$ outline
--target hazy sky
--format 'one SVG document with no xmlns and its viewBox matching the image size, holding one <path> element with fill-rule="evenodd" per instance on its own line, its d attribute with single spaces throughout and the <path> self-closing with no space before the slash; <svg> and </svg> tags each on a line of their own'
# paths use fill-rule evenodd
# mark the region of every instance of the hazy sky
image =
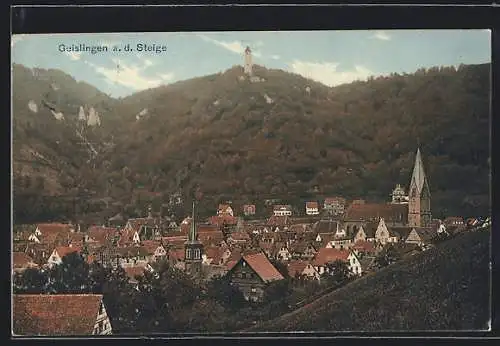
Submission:
<svg viewBox="0 0 500 346">
<path fill-rule="evenodd" d="M 277 68 L 296 73 L 331 86 L 392 72 L 411 73 L 422 67 L 485 63 L 491 61 L 490 30 L 397 30 L 375 31 L 357 31 L 233 32 L 203 33 L 148 33 L 18 35 L 12 37 L 12 62 L 22 64 L 28 67 L 53 68 L 61 69 L 78 80 L 86 81 L 112 96 L 125 96 L 137 91 L 190 78 L 219 72 L 243 63 L 243 50 L 248 44 L 254 52 L 254 63 L 270 68 Z M 81 53 L 61 51 L 63 45 L 68 46 L 72 44 L 107 45 L 109 51 L 95 53 L 85 52 Z M 166 52 L 137 52 L 137 44 L 166 46 Z M 125 53 L 124 48 L 128 43 L 135 51 Z M 112 52 L 112 46 L 120 47 L 122 52 Z"/>
</svg>

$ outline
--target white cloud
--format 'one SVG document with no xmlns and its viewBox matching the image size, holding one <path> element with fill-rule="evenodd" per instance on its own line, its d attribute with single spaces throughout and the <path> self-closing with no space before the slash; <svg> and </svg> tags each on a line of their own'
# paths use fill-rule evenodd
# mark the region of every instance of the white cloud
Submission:
<svg viewBox="0 0 500 346">
<path fill-rule="evenodd" d="M 115 68 L 108 68 L 101 66 L 99 66 L 89 62 L 84 62 L 94 68 L 96 72 L 104 76 L 109 84 L 118 84 L 134 90 L 142 90 L 156 87 L 162 84 L 166 81 L 172 80 L 174 76 L 172 73 L 160 74 L 160 78 L 156 77 L 148 77 L 143 75 L 142 72 L 146 66 L 141 67 L 124 63 L 118 59 L 111 59 L 115 65 Z"/>
<path fill-rule="evenodd" d="M 174 76 L 174 74 L 172 73 L 167 73 L 165 74 L 160 74 L 160 78 L 165 81 L 169 81 L 173 80 Z"/>
<path fill-rule="evenodd" d="M 318 81 L 328 86 L 334 86 L 355 81 L 356 80 L 364 80 L 375 73 L 364 67 L 359 65 L 355 66 L 353 70 L 347 71 L 337 71 L 338 63 L 332 62 L 310 62 L 295 60 L 293 62 L 288 64 L 292 72 L 302 75 L 303 77 Z"/>
<path fill-rule="evenodd" d="M 386 41 L 391 40 L 391 36 L 390 36 L 384 31 L 376 31 L 373 35 L 372 37 L 376 39 L 382 40 Z"/>
<path fill-rule="evenodd" d="M 231 42 L 216 40 L 205 35 L 198 35 L 198 38 L 199 37 L 205 41 L 208 42 L 212 43 L 229 51 L 238 54 L 243 54 L 246 47 L 239 41 L 233 41 Z M 262 57 L 261 53 L 252 49 L 252 55 L 256 57 Z M 258 41 L 257 43 L 261 43 L 262 46 L 262 41 Z"/>
<path fill-rule="evenodd" d="M 71 60 L 76 61 L 80 60 L 81 58 L 81 53 L 79 52 L 71 52 L 65 51 L 64 54 L 68 56 Z"/>
<path fill-rule="evenodd" d="M 275 60 L 279 60 L 281 57 L 278 55 L 272 55 L 271 58 Z"/>
</svg>

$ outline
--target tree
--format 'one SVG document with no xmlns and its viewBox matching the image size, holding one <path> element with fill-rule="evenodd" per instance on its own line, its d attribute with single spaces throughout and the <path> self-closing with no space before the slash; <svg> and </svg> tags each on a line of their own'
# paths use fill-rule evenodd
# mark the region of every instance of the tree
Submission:
<svg viewBox="0 0 500 346">
<path fill-rule="evenodd" d="M 392 244 L 390 244 L 385 247 L 382 250 L 375 259 L 375 263 L 379 269 L 387 266 L 398 261 L 401 257 L 400 253 L 398 252 Z"/>
<path fill-rule="evenodd" d="M 229 278 L 226 276 L 218 276 L 211 279 L 207 286 L 207 296 L 212 299 L 220 303 L 224 306 L 234 311 L 235 311 L 245 306 L 246 301 L 241 291 L 236 287 L 231 284 Z"/>
<path fill-rule="evenodd" d="M 331 284 L 342 284 L 346 282 L 350 276 L 350 271 L 346 262 L 342 260 L 336 260 L 331 262 L 326 265 L 326 272 L 323 274 Z"/>
<path fill-rule="evenodd" d="M 13 292 L 16 294 L 36 294 L 45 293 L 47 289 L 48 279 L 47 272 L 41 270 L 37 268 L 28 268 L 20 273 L 18 272 L 15 273 L 13 281 Z"/>
<path fill-rule="evenodd" d="M 72 252 L 62 258 L 62 263 L 51 268 L 48 273 L 48 279 L 49 283 L 48 288 L 49 292 L 61 294 L 62 293 L 87 293 L 91 291 L 91 283 L 89 279 L 89 265 L 82 256 L 77 252 Z"/>
</svg>

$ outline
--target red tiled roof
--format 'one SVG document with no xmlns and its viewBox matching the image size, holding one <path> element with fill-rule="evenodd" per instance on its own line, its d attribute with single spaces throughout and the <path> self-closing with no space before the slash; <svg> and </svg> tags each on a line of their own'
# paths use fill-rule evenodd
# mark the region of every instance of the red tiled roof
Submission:
<svg viewBox="0 0 500 346">
<path fill-rule="evenodd" d="M 289 216 L 279 216 L 273 215 L 268 219 L 266 224 L 270 226 L 284 226 L 289 224 L 290 223 L 290 219 Z"/>
<path fill-rule="evenodd" d="M 358 241 L 353 245 L 353 249 L 357 250 L 360 252 L 367 252 L 371 253 L 375 252 L 375 248 L 373 243 L 372 242 L 364 241 Z"/>
<path fill-rule="evenodd" d="M 367 203 L 362 204 L 351 204 L 348 208 L 346 212 L 346 219 L 355 220 L 372 220 L 376 219 L 383 218 L 387 221 L 395 221 L 399 220 L 400 215 L 402 223 L 407 217 L 408 213 L 408 205 L 404 204 L 399 204 Z"/>
<path fill-rule="evenodd" d="M 23 252 L 13 252 L 13 268 L 26 268 L 32 265 L 36 265 L 34 262 L 32 257 Z"/>
<path fill-rule="evenodd" d="M 287 267 L 289 275 L 289 276 L 293 278 L 298 273 L 299 275 L 302 274 L 302 273 L 307 266 L 309 264 L 305 261 L 297 260 L 290 262 Z"/>
<path fill-rule="evenodd" d="M 80 247 L 72 246 L 59 246 L 55 248 L 55 250 L 60 257 L 61 259 L 65 256 L 71 253 L 76 252 L 80 252 L 81 250 L 81 248 Z"/>
<path fill-rule="evenodd" d="M 88 229 L 87 233 L 90 239 L 91 238 L 100 243 L 104 243 L 107 239 L 108 240 L 119 234 L 118 229 L 99 226 L 92 226 Z"/>
<path fill-rule="evenodd" d="M 236 260 L 229 260 L 226 265 L 226 267 L 229 271 L 230 270 L 240 261 Z"/>
<path fill-rule="evenodd" d="M 333 204 L 335 203 L 344 204 L 346 203 L 346 199 L 342 197 L 326 197 L 324 203 L 327 204 Z"/>
<path fill-rule="evenodd" d="M 171 249 L 168 251 L 168 255 L 170 259 L 179 260 L 184 260 L 185 256 L 185 254 L 184 249 Z"/>
<path fill-rule="evenodd" d="M 313 201 L 311 202 L 306 202 L 306 208 L 313 209 L 311 208 L 316 208 L 317 210 L 318 206 L 318 202 Z"/>
<path fill-rule="evenodd" d="M 60 223 L 40 223 L 42 224 L 37 224 L 37 228 L 41 231 L 42 235 L 45 235 L 51 233 L 66 233 L 70 232 L 73 227 L 72 226 L 72 225 Z"/>
<path fill-rule="evenodd" d="M 218 247 L 208 247 L 204 249 L 205 254 L 207 258 L 212 259 L 212 264 L 216 264 L 220 263 L 221 259 L 222 259 L 223 249 L 222 249 Z"/>
<path fill-rule="evenodd" d="M 230 234 L 229 238 L 230 238 L 235 241 L 248 241 L 250 240 L 250 236 L 245 232 L 234 232 Z"/>
<path fill-rule="evenodd" d="M 244 255 L 243 259 L 260 277 L 265 282 L 271 281 L 280 280 L 284 279 L 280 272 L 273 266 L 264 253 L 260 252 L 261 253 L 257 253 L 249 255 Z"/>
<path fill-rule="evenodd" d="M 13 333 L 16 335 L 35 336 L 39 335 L 50 336 L 64 335 L 69 336 L 90 335 L 92 334 L 102 300 L 102 295 L 92 294 L 70 294 L 50 295 L 46 294 L 34 295 L 17 295 L 13 295 L 13 322 L 14 320 Z"/>
<path fill-rule="evenodd" d="M 131 279 L 135 279 L 137 277 L 135 276 L 140 276 L 144 275 L 144 273 L 145 267 L 141 266 L 128 266 L 123 268 L 127 276 Z"/>
<path fill-rule="evenodd" d="M 321 248 L 316 255 L 313 263 L 315 266 L 319 266 L 324 265 L 328 263 L 333 262 L 336 260 L 348 261 L 347 260 L 350 253 L 349 250 L 340 250 L 333 248 Z"/>
<path fill-rule="evenodd" d="M 209 222 L 210 224 L 220 226 L 225 224 L 226 225 L 236 225 L 237 223 L 237 218 L 229 215 L 221 215 L 217 216 L 212 216 L 209 218 Z"/>
<path fill-rule="evenodd" d="M 142 241 L 141 244 L 149 254 L 154 254 L 156 250 L 160 245 L 160 241 L 144 240 L 146 241 Z"/>
</svg>

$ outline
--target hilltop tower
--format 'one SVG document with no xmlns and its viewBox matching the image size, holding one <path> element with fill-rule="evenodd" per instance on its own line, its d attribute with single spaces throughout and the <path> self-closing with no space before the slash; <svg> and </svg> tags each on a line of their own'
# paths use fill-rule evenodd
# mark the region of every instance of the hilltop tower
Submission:
<svg viewBox="0 0 500 346">
<path fill-rule="evenodd" d="M 185 270 L 187 274 L 197 278 L 201 277 L 202 264 L 202 260 L 203 244 L 198 240 L 196 227 L 195 210 L 195 202 L 193 201 L 192 217 L 190 230 L 188 235 L 188 239 L 185 243 Z"/>
<path fill-rule="evenodd" d="M 253 73 L 252 69 L 253 67 L 251 50 L 249 46 L 247 46 L 244 52 L 244 73 L 250 77 L 254 74 Z"/>
<path fill-rule="evenodd" d="M 426 227 L 430 226 L 431 220 L 430 198 L 431 198 L 429 186 L 424 170 L 420 149 L 418 147 L 417 151 L 414 166 L 412 177 L 410 182 L 408 210 L 409 214 L 408 221 L 410 227 Z"/>
</svg>

